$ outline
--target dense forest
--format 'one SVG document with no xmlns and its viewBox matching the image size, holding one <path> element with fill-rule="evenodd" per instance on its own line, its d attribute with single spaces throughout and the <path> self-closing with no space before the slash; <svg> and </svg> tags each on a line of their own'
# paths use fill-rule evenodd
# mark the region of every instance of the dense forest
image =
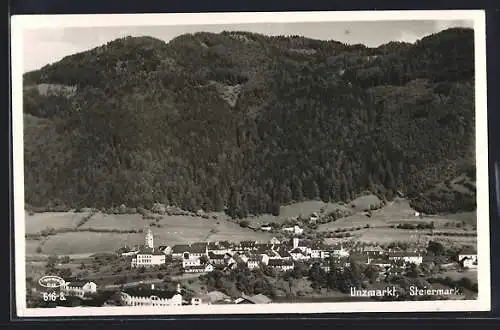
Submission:
<svg viewBox="0 0 500 330">
<path fill-rule="evenodd" d="M 85 52 L 66 57 L 60 61 L 24 75 L 25 197 L 28 205 L 47 208 L 134 206 L 148 206 L 155 202 L 176 205 L 188 210 L 223 210 L 235 217 L 264 213 L 278 213 L 280 205 L 302 200 L 347 201 L 368 190 L 388 200 L 399 194 L 408 197 L 415 209 L 429 213 L 475 210 L 476 204 L 475 179 L 474 41 L 472 29 L 453 28 L 426 37 L 413 44 L 394 42 L 376 48 L 308 39 L 300 36 L 270 37 L 246 32 L 200 33 L 182 35 L 167 43 L 150 37 L 126 37 Z"/>
</svg>

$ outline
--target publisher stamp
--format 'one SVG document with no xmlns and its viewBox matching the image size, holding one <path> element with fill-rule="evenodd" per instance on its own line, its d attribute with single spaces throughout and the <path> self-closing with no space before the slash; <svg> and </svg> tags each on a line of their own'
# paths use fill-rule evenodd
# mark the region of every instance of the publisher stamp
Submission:
<svg viewBox="0 0 500 330">
<path fill-rule="evenodd" d="M 220 13 L 204 14 L 33 16 L 12 17 L 13 148 L 14 152 L 16 293 L 17 311 L 20 316 L 294 313 L 409 311 L 465 311 L 489 309 L 489 227 L 485 65 L 485 19 L 482 11 L 363 12 L 305 13 Z"/>
</svg>

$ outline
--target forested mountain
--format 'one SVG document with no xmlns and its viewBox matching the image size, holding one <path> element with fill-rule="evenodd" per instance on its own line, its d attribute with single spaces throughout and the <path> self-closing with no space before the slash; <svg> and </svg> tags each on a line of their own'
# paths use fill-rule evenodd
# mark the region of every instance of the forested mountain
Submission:
<svg viewBox="0 0 500 330">
<path fill-rule="evenodd" d="M 25 195 L 27 204 L 42 207 L 109 207 L 114 205 L 147 206 L 158 201 L 188 209 L 223 210 L 234 216 L 278 211 L 280 205 L 305 199 L 348 200 L 367 189 L 389 200 L 396 193 L 408 195 L 414 208 L 429 213 L 475 210 L 474 99 L 474 60 L 473 29 L 453 28 L 424 38 L 413 44 L 395 42 L 375 48 L 298 37 L 271 37 L 245 32 L 201 33 L 181 35 L 167 43 L 150 37 L 127 37 L 67 58 L 24 75 L 25 148 Z"/>
</svg>

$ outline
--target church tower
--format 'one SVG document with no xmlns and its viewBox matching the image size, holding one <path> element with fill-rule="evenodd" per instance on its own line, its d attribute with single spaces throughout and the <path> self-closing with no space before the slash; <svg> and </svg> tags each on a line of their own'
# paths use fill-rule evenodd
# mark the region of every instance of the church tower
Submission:
<svg viewBox="0 0 500 330">
<path fill-rule="evenodd" d="M 152 230 L 148 228 L 147 235 L 146 233 L 145 240 L 145 246 L 148 248 L 154 249 L 154 246 L 153 235 L 151 231 Z"/>
</svg>

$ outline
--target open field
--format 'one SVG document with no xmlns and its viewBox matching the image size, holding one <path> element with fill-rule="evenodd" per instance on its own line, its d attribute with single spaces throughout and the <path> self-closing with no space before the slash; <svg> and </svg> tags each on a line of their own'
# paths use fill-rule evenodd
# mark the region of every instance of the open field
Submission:
<svg viewBox="0 0 500 330">
<path fill-rule="evenodd" d="M 436 235 L 432 236 L 429 230 L 409 230 L 390 228 L 370 228 L 369 230 L 365 230 L 361 232 L 360 236 L 356 237 L 357 240 L 361 242 L 372 243 L 381 243 L 379 244 L 390 243 L 396 241 L 411 242 L 435 240 L 465 244 L 476 244 L 477 238 L 476 236 L 467 237 L 461 236 L 449 236 L 445 237 Z"/>
<path fill-rule="evenodd" d="M 86 222 L 79 229 L 88 229 L 90 228 L 99 230 L 102 229 L 108 230 L 113 229 L 125 230 L 142 229 L 149 225 L 150 221 L 143 219 L 140 214 L 128 214 L 118 215 L 110 214 L 96 213 Z"/>
<path fill-rule="evenodd" d="M 279 224 L 284 222 L 289 219 L 301 216 L 304 217 L 308 217 L 315 212 L 319 214 L 322 213 L 327 214 L 333 211 L 338 210 L 350 213 L 358 213 L 368 209 L 372 206 L 380 206 L 381 201 L 376 195 L 365 195 L 357 198 L 347 204 L 341 203 L 327 203 L 320 201 L 307 201 L 281 206 L 279 216 L 275 216 L 267 214 L 247 218 L 250 224 L 254 228 L 259 228 L 261 225 L 273 222 Z"/>
<path fill-rule="evenodd" d="M 226 220 L 208 219 L 190 216 L 165 216 L 156 222 L 161 227 L 151 227 L 155 237 L 155 245 L 170 245 L 200 241 L 230 240 L 231 241 L 250 240 L 267 241 L 272 238 L 271 234 L 240 227 L 238 224 Z M 71 255 L 104 252 L 112 252 L 125 245 L 131 246 L 144 243 L 144 233 L 123 233 L 79 231 L 75 232 L 60 233 L 38 240 L 26 239 L 26 251 L 27 255 L 37 254 L 36 249 L 41 246 L 41 254 L 48 255 L 52 254 L 65 255 Z M 83 230 L 88 228 L 108 230 L 116 229 L 123 230 L 142 229 L 150 224 L 151 220 L 145 220 L 139 215 L 110 215 L 96 214 L 86 223 L 79 228 Z M 52 222 L 51 218 L 47 216 L 45 222 Z M 63 218 L 70 219 L 69 215 L 65 213 Z"/>
<path fill-rule="evenodd" d="M 87 255 L 99 252 L 111 252 L 125 245 L 131 246 L 143 243 L 144 233 L 89 232 L 84 230 L 140 230 L 150 226 L 155 236 L 155 245 L 171 245 L 201 241 L 215 241 L 220 240 L 239 241 L 246 240 L 267 241 L 272 238 L 273 234 L 242 227 L 222 213 L 210 214 L 208 218 L 193 216 L 162 216 L 157 220 L 145 219 L 139 214 L 120 215 L 96 213 L 75 232 L 60 233 L 37 240 L 26 239 L 26 255 Z M 326 224 L 319 225 L 317 230 L 321 232 L 369 226 L 370 228 L 352 232 L 354 236 L 347 239 L 376 243 L 386 243 L 394 241 L 413 241 L 430 239 L 430 230 L 408 230 L 389 227 L 404 223 L 414 224 L 434 222 L 436 232 L 472 233 L 476 218 L 475 212 L 435 216 L 416 217 L 414 211 L 406 200 L 398 198 L 379 209 L 373 210 L 371 216 L 367 216 L 365 210 L 380 205 L 380 200 L 375 195 L 364 195 L 345 205 L 334 203 L 325 203 L 318 201 L 309 201 L 282 206 L 280 216 L 264 215 L 247 219 L 254 227 L 271 222 L 282 222 L 290 218 L 309 215 L 314 212 L 328 212 L 338 209 L 349 211 L 351 215 Z M 58 229 L 75 228 L 88 213 L 55 212 L 30 215 L 26 217 L 26 233 L 36 233 L 48 227 Z M 451 236 L 435 236 L 441 239 L 462 244 L 475 242 L 477 237 Z M 455 224 L 467 224 L 467 228 L 457 228 Z M 40 247 L 41 251 L 36 251 Z"/>
<path fill-rule="evenodd" d="M 330 223 L 322 224 L 318 226 L 318 231 L 330 231 L 341 228 L 356 227 L 368 224 L 372 227 L 386 227 L 406 223 L 410 224 L 427 223 L 434 222 L 435 228 L 444 229 L 447 223 L 460 223 L 465 222 L 469 227 L 475 225 L 476 221 L 476 212 L 465 212 L 457 214 L 423 216 L 419 217 L 415 216 L 415 212 L 410 206 L 407 200 L 397 198 L 380 209 L 372 211 L 370 218 L 363 212 L 358 212 L 350 216 L 342 218 Z"/>
<path fill-rule="evenodd" d="M 76 228 L 80 221 L 90 213 L 59 212 L 53 212 L 37 213 L 30 215 L 25 211 L 25 230 L 27 234 L 35 234 L 49 227 L 56 229 Z"/>
</svg>

